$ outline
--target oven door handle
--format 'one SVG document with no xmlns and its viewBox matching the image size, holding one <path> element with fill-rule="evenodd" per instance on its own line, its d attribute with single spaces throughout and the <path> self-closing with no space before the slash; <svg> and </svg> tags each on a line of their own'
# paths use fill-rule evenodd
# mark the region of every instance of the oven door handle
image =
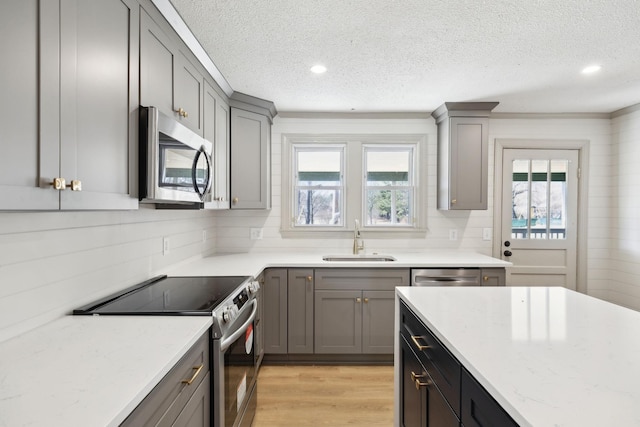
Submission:
<svg viewBox="0 0 640 427">
<path fill-rule="evenodd" d="M 243 333 L 244 333 L 249 324 L 253 322 L 255 318 L 257 310 L 257 300 L 252 300 L 253 307 L 252 312 L 248 319 L 236 330 L 228 337 L 223 339 L 220 345 L 220 349 L 222 352 L 226 351 L 233 342 Z"/>
</svg>

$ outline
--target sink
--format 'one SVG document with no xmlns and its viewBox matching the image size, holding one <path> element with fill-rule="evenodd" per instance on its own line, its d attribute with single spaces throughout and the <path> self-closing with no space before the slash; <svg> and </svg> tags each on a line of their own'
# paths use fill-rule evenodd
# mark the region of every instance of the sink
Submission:
<svg viewBox="0 0 640 427">
<path fill-rule="evenodd" d="M 327 261 L 336 262 L 386 262 L 397 261 L 393 256 L 385 255 L 372 254 L 370 255 L 329 255 L 323 256 L 323 260 Z"/>
</svg>

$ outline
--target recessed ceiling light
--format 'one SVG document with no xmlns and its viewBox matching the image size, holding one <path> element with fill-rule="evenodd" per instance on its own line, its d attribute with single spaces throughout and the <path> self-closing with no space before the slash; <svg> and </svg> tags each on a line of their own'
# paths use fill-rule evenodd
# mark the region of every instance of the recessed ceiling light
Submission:
<svg viewBox="0 0 640 427">
<path fill-rule="evenodd" d="M 326 73 L 327 69 L 324 65 L 318 64 L 319 65 L 315 65 L 310 69 L 313 73 L 318 74 Z"/>
<path fill-rule="evenodd" d="M 585 67 L 582 71 L 583 74 L 591 74 L 600 71 L 602 67 L 599 65 L 592 65 Z"/>
</svg>

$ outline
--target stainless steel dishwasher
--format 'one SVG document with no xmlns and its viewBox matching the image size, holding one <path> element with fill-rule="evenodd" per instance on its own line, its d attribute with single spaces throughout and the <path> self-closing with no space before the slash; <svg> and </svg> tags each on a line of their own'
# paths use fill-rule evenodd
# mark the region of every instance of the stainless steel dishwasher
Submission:
<svg viewBox="0 0 640 427">
<path fill-rule="evenodd" d="M 411 269 L 411 286 L 481 286 L 481 270 L 473 268 L 440 268 L 436 269 Z"/>
</svg>

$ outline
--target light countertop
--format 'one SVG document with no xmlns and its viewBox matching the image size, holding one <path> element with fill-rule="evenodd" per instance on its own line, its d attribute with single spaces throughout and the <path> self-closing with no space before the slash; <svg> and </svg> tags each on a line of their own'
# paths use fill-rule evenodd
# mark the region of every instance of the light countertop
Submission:
<svg viewBox="0 0 640 427">
<path fill-rule="evenodd" d="M 61 319 L 0 344 L 0 426 L 63 426 L 67 427 L 106 426 L 118 426 L 133 410 L 211 325 L 211 318 L 207 316 L 188 317 L 176 316 L 67 316 Z"/>
<path fill-rule="evenodd" d="M 221 254 L 196 260 L 186 264 L 182 264 L 168 271 L 168 275 L 188 275 L 192 276 L 207 275 L 237 275 L 256 276 L 266 268 L 274 267 L 311 268 L 408 268 L 451 267 L 509 267 L 511 263 L 488 256 L 472 252 L 448 250 L 438 251 L 414 252 L 408 253 L 388 252 L 379 252 L 379 255 L 392 255 L 397 261 L 385 262 L 359 261 L 323 261 L 323 255 L 350 255 L 328 250 L 326 254 L 282 252 L 229 254 Z M 367 252 L 367 257 L 374 254 Z"/>
<path fill-rule="evenodd" d="M 396 292 L 455 356 L 521 426 L 640 426 L 640 313 L 591 297 L 562 288 L 445 287 L 435 288 L 399 287 Z"/>
</svg>

